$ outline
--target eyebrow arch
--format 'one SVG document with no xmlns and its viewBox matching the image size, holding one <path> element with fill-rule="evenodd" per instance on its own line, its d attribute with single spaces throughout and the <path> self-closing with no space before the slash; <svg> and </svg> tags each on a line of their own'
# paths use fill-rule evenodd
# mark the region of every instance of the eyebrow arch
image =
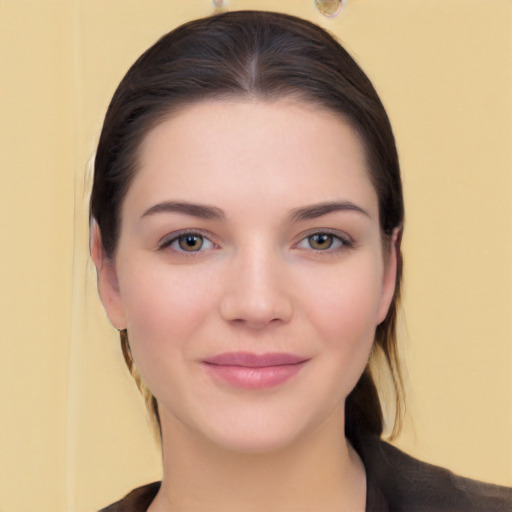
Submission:
<svg viewBox="0 0 512 512">
<path fill-rule="evenodd" d="M 301 208 L 296 209 L 291 212 L 290 219 L 293 221 L 303 221 L 317 218 L 332 212 L 341 211 L 352 211 L 360 213 L 368 217 L 370 217 L 369 213 L 362 208 L 349 201 L 332 201 L 330 202 L 326 202 L 315 204 Z"/>
<path fill-rule="evenodd" d="M 205 205 L 185 202 L 167 201 L 155 205 L 148 209 L 141 217 L 142 218 L 161 213 L 179 213 L 206 220 L 219 220 L 225 217 L 224 212 L 220 209 L 216 207 Z"/>
</svg>

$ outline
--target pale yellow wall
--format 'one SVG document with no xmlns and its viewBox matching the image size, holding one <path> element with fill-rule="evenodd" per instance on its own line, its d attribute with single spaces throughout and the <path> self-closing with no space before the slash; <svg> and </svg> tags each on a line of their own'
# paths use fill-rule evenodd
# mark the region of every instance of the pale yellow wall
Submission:
<svg viewBox="0 0 512 512">
<path fill-rule="evenodd" d="M 159 456 L 146 423 L 142 404 L 122 364 L 115 333 L 109 328 L 97 300 L 93 271 L 87 257 L 86 170 L 98 136 L 101 120 L 113 90 L 131 62 L 160 35 L 182 22 L 212 12 L 210 0 L 0 0 L 0 355 L 0 511 L 88 511 L 112 501 L 131 488 L 159 477 Z M 372 78 L 387 107 L 396 132 L 403 170 L 407 205 L 404 351 L 407 363 L 410 413 L 398 445 L 419 457 L 472 477 L 512 485 L 512 3 L 508 0 L 349 0 L 337 20 L 322 19 L 309 0 L 231 0 L 228 7 L 278 10 L 306 17 L 337 33 Z"/>
</svg>

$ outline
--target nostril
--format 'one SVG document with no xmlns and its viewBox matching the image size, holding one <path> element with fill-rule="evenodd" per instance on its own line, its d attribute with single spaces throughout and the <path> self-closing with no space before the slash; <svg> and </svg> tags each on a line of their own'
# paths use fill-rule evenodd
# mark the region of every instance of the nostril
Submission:
<svg viewBox="0 0 512 512">
<path fill-rule="evenodd" d="M 292 318 L 293 309 L 289 300 L 285 297 L 273 297 L 271 301 L 254 300 L 254 296 L 245 298 L 234 295 L 223 298 L 220 307 L 220 313 L 224 320 L 230 322 L 256 329 L 260 329 L 272 324 L 287 323 Z"/>
</svg>

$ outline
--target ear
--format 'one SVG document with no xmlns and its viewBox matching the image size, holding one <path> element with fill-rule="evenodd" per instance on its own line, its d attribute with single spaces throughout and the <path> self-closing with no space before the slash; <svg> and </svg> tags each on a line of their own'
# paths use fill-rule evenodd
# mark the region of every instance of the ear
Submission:
<svg viewBox="0 0 512 512">
<path fill-rule="evenodd" d="M 122 303 L 114 260 L 107 256 L 104 249 L 98 224 L 94 218 L 91 223 L 90 253 L 97 270 L 97 284 L 100 297 L 109 319 L 112 325 L 119 330 L 126 328 L 126 320 Z"/>
<path fill-rule="evenodd" d="M 402 230 L 401 228 L 394 228 L 389 245 L 388 254 L 384 254 L 384 269 L 382 287 L 381 298 L 377 318 L 377 325 L 384 321 L 388 312 L 390 306 L 395 292 L 397 272 L 398 272 L 398 267 L 401 256 L 401 252 L 400 248 L 401 244 Z"/>
</svg>

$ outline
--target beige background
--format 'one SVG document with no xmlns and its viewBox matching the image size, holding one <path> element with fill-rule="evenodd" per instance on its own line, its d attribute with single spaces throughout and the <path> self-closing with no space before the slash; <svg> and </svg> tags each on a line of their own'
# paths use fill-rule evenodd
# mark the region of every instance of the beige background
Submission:
<svg viewBox="0 0 512 512">
<path fill-rule="evenodd" d="M 108 325 L 98 303 L 91 264 L 87 255 L 87 170 L 107 104 L 119 80 L 135 58 L 158 37 L 180 23 L 213 12 L 210 0 L 0 0 L 0 448 L 0 512 L 96 510 L 136 486 L 159 477 L 159 456 L 146 423 L 143 406 L 123 366 L 115 332 Z M 398 444 L 416 456 L 450 468 L 467 476 L 512 485 L 512 136 L 512 2 L 508 0 L 348 0 L 340 16 L 332 21 L 317 14 L 310 0 L 230 0 L 229 9 L 254 8 L 284 11 L 314 20 L 337 34 L 371 77 L 391 115 L 401 156 L 407 205 L 405 317 L 402 340 L 408 369 L 409 416 Z"/>
</svg>

